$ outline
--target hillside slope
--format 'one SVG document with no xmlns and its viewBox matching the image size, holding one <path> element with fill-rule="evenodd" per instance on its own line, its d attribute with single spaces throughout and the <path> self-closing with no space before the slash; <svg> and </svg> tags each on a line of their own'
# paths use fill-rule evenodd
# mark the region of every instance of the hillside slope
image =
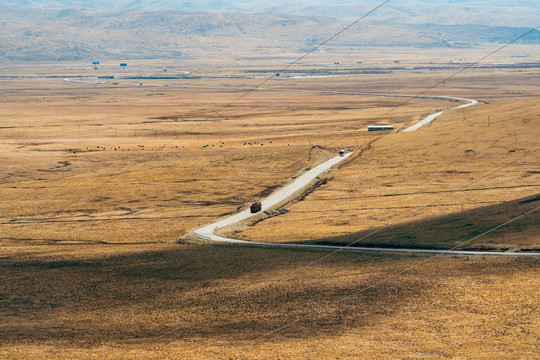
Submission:
<svg viewBox="0 0 540 360">
<path fill-rule="evenodd" d="M 286 52 L 304 52 L 321 43 L 346 25 L 347 21 L 318 17 L 305 17 L 263 14 L 215 13 L 157 10 L 128 10 L 101 12 L 91 12 L 69 9 L 28 9 L 0 7 L 0 59 L 24 61 L 159 58 L 177 58 L 191 52 L 218 52 L 228 57 L 244 50 L 262 54 L 269 50 L 275 54 Z M 415 25 L 391 22 L 359 24 L 332 41 L 332 45 L 345 47 L 380 46 L 455 47 L 469 47 L 481 44 L 507 42 L 526 32 L 529 28 L 519 27 L 503 27 L 472 25 L 465 26 L 424 24 Z M 523 43 L 535 43 L 540 35 L 539 30 L 522 39 Z"/>
<path fill-rule="evenodd" d="M 450 247 L 477 235 L 538 206 L 538 194 L 540 187 L 540 172 L 538 166 L 539 103 L 538 97 L 447 111 L 429 127 L 410 133 L 398 133 L 384 136 L 363 151 L 362 155 L 332 173 L 334 178 L 301 201 L 288 207 L 290 211 L 283 215 L 263 221 L 241 233 L 240 238 L 262 241 L 287 242 L 317 239 L 316 242 L 356 243 L 366 245 L 422 247 Z M 487 243 L 489 247 L 526 247 L 539 245 L 537 212 L 508 228 L 483 238 L 470 246 L 478 248 Z M 380 227 L 392 226 L 376 236 L 364 237 Z"/>
<path fill-rule="evenodd" d="M 95 11 L 127 10 L 134 9 L 227 12 L 267 13 L 274 14 L 284 14 L 296 16 L 306 16 L 343 18 L 348 19 L 358 17 L 376 7 L 380 3 L 372 2 L 361 2 L 350 0 L 300 0 L 292 2 L 283 0 L 274 1 L 270 3 L 262 0 L 209 0 L 187 1 L 147 0 L 122 0 L 113 2 L 101 0 L 78 0 L 74 1 L 62 0 L 47 1 L 43 0 L 0 0 L 0 5 L 29 8 L 52 9 L 70 8 Z M 390 2 L 378 9 L 374 15 L 376 21 L 422 24 L 427 23 L 433 23 L 449 25 L 485 25 L 508 26 L 538 26 L 538 20 L 539 2 L 532 0 L 524 0 L 517 3 L 512 1 L 496 0 L 443 0 L 432 2 L 413 0 L 403 0 L 396 3 Z"/>
</svg>

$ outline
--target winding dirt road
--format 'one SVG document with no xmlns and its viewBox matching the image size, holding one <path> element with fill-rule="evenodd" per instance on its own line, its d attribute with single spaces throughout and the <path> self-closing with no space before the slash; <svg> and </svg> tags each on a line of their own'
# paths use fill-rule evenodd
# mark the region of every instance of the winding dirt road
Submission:
<svg viewBox="0 0 540 360">
<path fill-rule="evenodd" d="M 299 177 L 293 182 L 277 191 L 265 199 L 261 201 L 262 205 L 262 211 L 266 210 L 293 197 L 296 193 L 306 188 L 312 181 L 335 165 L 348 158 L 353 153 L 351 152 L 341 156 L 337 156 L 318 165 Z M 257 215 L 257 213 L 253 214 L 247 209 L 237 214 L 223 219 L 213 223 L 197 228 L 192 231 L 195 235 L 206 240 L 233 243 L 240 243 L 244 244 L 249 242 L 232 239 L 222 236 L 215 232 L 219 229 L 237 223 Z"/>
<path fill-rule="evenodd" d="M 274 243 L 269 243 L 240 240 L 226 237 L 217 233 L 217 230 L 237 223 L 258 215 L 246 210 L 239 213 L 219 220 L 213 223 L 196 228 L 191 232 L 198 238 L 206 241 L 236 244 L 247 246 L 262 246 L 315 249 L 380 252 L 434 254 L 469 255 L 530 256 L 540 256 L 540 252 L 516 252 L 482 251 L 451 250 L 437 249 L 395 248 L 385 248 L 321 245 Z M 303 190 L 319 176 L 330 170 L 334 166 L 351 156 L 352 152 L 341 156 L 337 156 L 320 164 L 299 177 L 294 181 L 271 195 L 262 201 L 262 211 L 269 209 L 292 198 L 297 193 Z M 444 100 L 466 103 L 449 109 L 458 109 L 479 104 L 478 100 L 446 96 L 416 95 L 337 91 L 290 89 L 273 89 L 263 88 L 251 89 L 239 87 L 212 87 L 175 85 L 169 87 L 192 89 L 199 89 L 253 91 L 269 91 L 315 93 L 358 95 L 390 97 L 425 98 Z M 100 80 L 96 77 L 88 77 L 86 78 L 67 78 L 63 81 L 80 84 L 99 85 L 111 85 L 112 83 Z M 444 112 L 440 111 L 426 117 L 417 123 L 407 128 L 403 132 L 415 131 L 429 124 Z M 143 85 L 149 87 L 165 87 L 169 85 Z M 136 86 L 142 85 L 129 83 L 121 83 L 121 85 Z"/>
<path fill-rule="evenodd" d="M 436 249 L 401 248 L 386 248 L 343 246 L 321 245 L 301 244 L 269 243 L 240 240 L 226 237 L 217 233 L 217 230 L 227 226 L 232 225 L 256 215 L 249 212 L 249 208 L 237 214 L 225 218 L 211 224 L 205 225 L 192 230 L 192 233 L 199 238 L 207 241 L 224 243 L 237 244 L 247 246 L 264 246 L 294 248 L 315 249 L 356 251 L 431 254 L 468 255 L 478 255 L 483 256 L 487 255 L 510 256 L 540 256 L 540 252 L 517 252 L 483 251 L 452 250 Z M 306 187 L 317 177 L 328 171 L 335 165 L 349 157 L 353 152 L 341 156 L 337 156 L 323 163 L 312 169 L 300 177 L 290 184 L 274 193 L 262 201 L 263 210 L 268 209 L 293 197 L 294 194 L 302 190 Z M 435 120 L 444 111 L 441 111 L 428 116 L 419 122 L 405 129 L 403 132 L 408 132 L 415 131 Z M 463 101 L 466 103 L 450 109 L 457 109 L 475 105 L 479 103 L 477 100 L 444 96 L 437 97 L 438 98 L 444 98 L 451 101 Z M 393 96 L 389 94 L 378 94 L 381 96 Z"/>
</svg>

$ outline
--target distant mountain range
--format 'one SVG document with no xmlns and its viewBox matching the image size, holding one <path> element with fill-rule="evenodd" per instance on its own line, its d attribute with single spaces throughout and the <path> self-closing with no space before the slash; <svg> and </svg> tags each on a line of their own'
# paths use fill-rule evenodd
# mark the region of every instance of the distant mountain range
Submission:
<svg viewBox="0 0 540 360">
<path fill-rule="evenodd" d="M 94 11 L 111 11 L 139 9 L 144 10 L 164 10 L 259 13 L 298 16 L 348 18 L 359 17 L 382 2 L 371 0 L 366 1 L 340 0 L 298 0 L 294 1 L 276 0 L 270 2 L 265 0 L 102 0 L 0 0 L 0 6 L 7 6 L 24 8 L 53 9 L 65 8 Z M 415 24 L 428 23 L 451 25 L 461 24 L 499 26 L 526 26 L 535 27 L 540 24 L 540 1 L 534 0 L 433 0 L 397 0 L 388 2 L 371 16 L 374 21 L 395 22 Z"/>
<path fill-rule="evenodd" d="M 239 50 L 247 50 L 262 54 L 290 51 L 304 52 L 321 42 L 347 24 L 347 20 L 327 17 L 282 15 L 263 13 L 198 12 L 171 10 L 118 10 L 96 11 L 72 9 L 54 9 L 11 7 L 0 7 L 0 60 L 67 60 L 100 59 L 172 58 L 184 56 L 192 51 L 210 51 L 232 54 Z M 451 25 L 436 23 L 421 23 L 397 21 L 383 21 L 376 16 L 355 26 L 331 42 L 333 46 L 353 47 L 368 46 L 467 47 L 488 43 L 506 43 L 523 33 L 529 28 L 489 25 Z M 165 5 L 166 1 L 129 1 L 109 2 L 117 7 L 142 6 L 143 3 L 157 8 Z M 523 43 L 537 43 L 540 38 L 540 32 L 536 31 L 522 40 Z M 206 3 L 220 9 L 226 5 L 227 1 L 213 0 Z M 17 3 L 38 6 L 42 1 L 21 1 Z M 84 7 L 91 2 L 82 0 L 69 3 Z M 106 1 L 96 0 L 93 5 L 106 7 Z M 236 6 L 247 5 L 248 1 L 238 1 Z M 46 3 L 61 6 L 62 1 Z M 252 7 L 262 2 L 248 2 Z"/>
</svg>

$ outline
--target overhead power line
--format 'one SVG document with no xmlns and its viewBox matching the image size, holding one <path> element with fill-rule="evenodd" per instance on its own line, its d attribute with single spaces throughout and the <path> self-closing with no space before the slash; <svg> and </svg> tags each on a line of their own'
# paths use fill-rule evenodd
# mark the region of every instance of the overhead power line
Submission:
<svg viewBox="0 0 540 360">
<path fill-rule="evenodd" d="M 494 227 L 487 231 L 453 247 L 430 257 L 393 275 L 368 286 L 334 303 L 334 305 L 338 305 L 344 301 L 383 283 L 395 278 L 400 275 L 450 252 L 511 223 L 540 209 L 540 206 L 506 222 Z M 493 51 L 471 64 L 462 68 L 455 73 L 407 100 L 391 109 L 385 114 L 387 114 L 421 96 L 445 82 L 453 78 L 482 61 L 498 52 L 539 28 L 540 26 L 537 27 L 517 37 L 511 41 Z M 529 152 L 523 156 L 515 160 L 505 164 L 478 178 L 473 180 L 464 186 L 424 206 L 424 208 L 434 204 L 482 180 L 508 166 L 522 159 L 539 151 L 540 147 Z M 360 241 L 394 224 L 389 224 L 345 246 L 319 258 L 302 267 L 284 275 L 274 281 L 281 281 L 302 270 L 338 253 Z M 254 339 L 254 341 L 267 337 L 286 328 L 307 318 L 313 314 L 310 314 L 299 318 L 283 326 L 268 332 Z M 365 15 L 312 50 L 297 60 L 293 64 L 311 53 L 321 46 L 345 31 L 365 17 Z M 224 107 L 228 107 L 257 89 L 274 77 L 273 76 L 266 79 L 254 88 L 249 90 L 237 99 Z M 156 340 L 174 332 L 176 327 L 152 339 Z M 349 133 L 339 138 L 332 143 L 334 143 L 351 134 L 359 129 L 355 129 Z M 369 14 L 390 1 L 385 1 L 368 13 Z M 321 310 L 314 315 L 322 314 Z M 286 70 L 291 64 L 280 71 Z M 215 116 L 216 112 L 211 116 Z"/>
<path fill-rule="evenodd" d="M 386 112 L 382 114 L 375 118 L 375 120 L 379 119 L 387 115 L 416 99 L 421 97 L 430 91 L 436 88 L 460 74 L 469 69 L 473 67 L 484 60 L 500 51 L 540 28 L 540 25 L 524 33 L 479 59 L 474 62 L 463 67 L 457 71 L 453 74 L 438 82 L 432 86 L 427 88 L 414 96 L 393 107 Z M 338 138 L 328 145 L 332 145 L 358 131 L 361 127 L 356 128 Z"/>
<path fill-rule="evenodd" d="M 416 268 L 444 255 L 476 240 L 516 221 L 536 211 L 540 210 L 540 206 L 539 206 L 494 227 L 451 248 L 429 257 L 392 275 L 380 280 L 353 293 L 333 303 L 334 307 L 342 303 L 347 300 L 352 298 L 377 286 L 387 282 Z M 276 329 L 267 332 L 255 338 L 254 341 L 262 339 L 287 328 L 314 315 L 320 315 L 327 310 L 320 310 L 300 317 Z"/>
<path fill-rule="evenodd" d="M 202 124 L 214 118 L 220 113 L 229 108 L 236 103 L 261 87 L 269 81 L 276 77 L 276 74 L 273 75 L 267 78 L 254 87 L 249 89 L 237 98 L 223 106 L 205 118 L 201 120 L 188 129 L 174 137 L 174 138 L 162 145 L 152 152 L 147 153 L 142 159 L 135 161 L 118 173 L 114 174 L 116 176 L 125 174 L 126 173 L 137 165 L 147 160 L 154 153 L 160 151 L 168 146 L 179 138 L 189 133 Z M 291 63 L 282 68 L 280 72 L 285 71 L 295 64 L 351 28 L 386 4 L 391 0 L 385 0 L 369 11 L 318 45 L 301 56 Z M 67 203 L 64 207 L 69 207 L 83 199 L 89 195 L 112 181 L 111 176 L 109 179 L 104 181 L 100 184 L 92 188 L 75 199 Z M 11 221 L 15 221 L 18 219 L 14 219 Z"/>
</svg>

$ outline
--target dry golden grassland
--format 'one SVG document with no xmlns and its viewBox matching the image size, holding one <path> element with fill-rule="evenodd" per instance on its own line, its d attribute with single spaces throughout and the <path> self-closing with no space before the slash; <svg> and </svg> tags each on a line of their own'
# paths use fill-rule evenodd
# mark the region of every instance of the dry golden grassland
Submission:
<svg viewBox="0 0 540 360">
<path fill-rule="evenodd" d="M 327 253 L 320 252 L 204 245 L 152 244 L 124 245 L 115 244 L 32 246 L 18 245 L 3 245 L 0 297 L 0 356 L 4 358 L 49 359 L 83 358 L 260 359 L 318 358 L 322 359 L 383 358 L 535 358 L 538 354 L 540 327 L 538 305 L 539 263 L 536 259 L 468 258 L 441 257 L 419 266 L 427 258 L 407 256 L 341 253 L 315 264 L 311 263 Z M 397 274 L 410 267 L 407 273 Z"/>
<path fill-rule="evenodd" d="M 187 70 L 213 76 L 167 81 L 169 87 L 70 84 L 61 78 L 95 73 L 57 64 L 37 64 L 31 68 L 12 65 L 8 72 L 21 78 L 0 78 L 0 178 L 0 357 L 12 359 L 128 359 L 223 359 L 478 358 L 536 358 L 540 347 L 539 260 L 527 258 L 437 257 L 340 253 L 319 261 L 328 252 L 193 244 L 169 244 L 187 231 L 243 207 L 341 148 L 367 148 L 363 153 L 332 173 L 332 179 L 299 202 L 288 206 L 290 213 L 263 221 L 239 235 L 273 241 L 312 240 L 369 229 L 384 223 L 414 219 L 399 231 L 432 231 L 448 220 L 431 216 L 450 214 L 452 223 L 460 224 L 461 203 L 473 218 L 486 219 L 485 205 L 501 206 L 490 211 L 500 217 L 512 212 L 499 203 L 538 193 L 538 154 L 519 161 L 455 198 L 448 198 L 415 217 L 412 211 L 455 189 L 495 167 L 518 158 L 538 143 L 538 74 L 534 71 L 479 70 L 449 82 L 432 93 L 477 98 L 491 104 L 447 112 L 430 127 L 411 134 L 370 134 L 365 126 L 385 122 L 402 128 L 435 111 L 454 105 L 439 100 L 415 100 L 386 114 L 406 99 L 306 93 L 254 92 L 207 122 L 199 123 L 241 95 L 241 91 L 178 88 L 174 86 L 254 86 L 264 75 L 242 73 L 242 63 L 221 63 L 219 67 L 192 62 Z M 450 70 L 426 73 L 410 72 L 334 78 L 274 80 L 265 87 L 415 93 L 451 74 Z M 504 241 L 519 247 L 538 245 L 537 218 L 504 234 Z M 135 63 L 129 74 L 149 73 L 153 67 L 149 61 Z M 466 119 L 485 126 L 490 115 L 490 128 L 463 123 L 463 112 Z M 486 238 L 483 245 L 501 245 L 496 238 Z M 519 211 L 536 203 L 532 201 L 510 210 Z M 148 84 L 163 85 L 162 80 L 144 80 Z M 389 53 L 379 62 L 386 63 L 394 54 Z M 354 135 L 335 141 L 358 128 Z M 263 68 L 276 68 L 271 60 Z M 322 62 L 325 54 L 314 54 Z"/>
<path fill-rule="evenodd" d="M 401 99 L 302 93 L 256 92 L 206 121 L 215 112 L 241 95 L 240 91 L 167 88 L 73 84 L 54 79 L 17 79 L 4 82 L 6 97 L 1 104 L 0 161 L 3 168 L 0 207 L 0 235 L 6 240 L 136 242 L 170 241 L 183 235 L 191 229 L 237 209 L 263 196 L 303 168 L 315 165 L 326 156 L 319 148 L 312 149 L 313 144 L 330 145 L 334 139 L 359 127 L 363 130 L 355 137 L 345 139 L 351 147 L 367 141 L 373 136 L 364 130 L 374 114 L 381 114 Z M 392 114 L 392 122 L 403 126 L 416 119 L 419 113 L 426 113 L 448 104 L 439 100 L 419 100 Z M 239 86 L 253 85 L 255 80 L 241 80 Z M 198 85 L 215 85 L 216 80 L 200 81 Z"/>
<path fill-rule="evenodd" d="M 454 245 L 531 209 L 538 206 L 538 202 L 528 202 L 525 208 L 510 204 L 498 210 L 502 215 L 494 218 L 488 206 L 536 194 L 540 190 L 539 152 L 524 156 L 538 148 L 538 135 L 540 131 L 540 103 L 537 97 L 525 100 L 509 101 L 447 111 L 429 127 L 416 132 L 395 134 L 382 137 L 352 161 L 332 173 L 333 179 L 300 201 L 289 206 L 290 213 L 261 222 L 240 234 L 244 238 L 286 242 L 316 239 L 323 241 L 352 242 L 364 237 L 369 231 L 345 238 L 327 239 L 327 238 L 375 228 L 380 226 L 428 218 L 435 215 L 455 213 L 478 208 L 474 222 L 465 221 L 471 213 L 463 213 L 462 217 L 468 230 L 459 235 L 449 224 L 443 229 L 456 237 L 435 232 L 425 236 L 414 234 L 405 235 L 393 227 L 384 239 L 364 238 L 359 243 L 372 245 L 443 246 Z M 500 237 L 500 233 L 491 235 L 489 242 L 506 246 L 536 246 L 540 244 L 537 215 L 533 214 L 523 219 L 519 236 Z M 454 222 L 456 217 L 439 220 Z M 492 171 L 505 166 L 490 176 Z M 470 183 L 485 176 L 480 182 Z M 463 188 L 468 191 L 452 192 Z M 455 223 L 457 229 L 464 230 Z"/>
</svg>

